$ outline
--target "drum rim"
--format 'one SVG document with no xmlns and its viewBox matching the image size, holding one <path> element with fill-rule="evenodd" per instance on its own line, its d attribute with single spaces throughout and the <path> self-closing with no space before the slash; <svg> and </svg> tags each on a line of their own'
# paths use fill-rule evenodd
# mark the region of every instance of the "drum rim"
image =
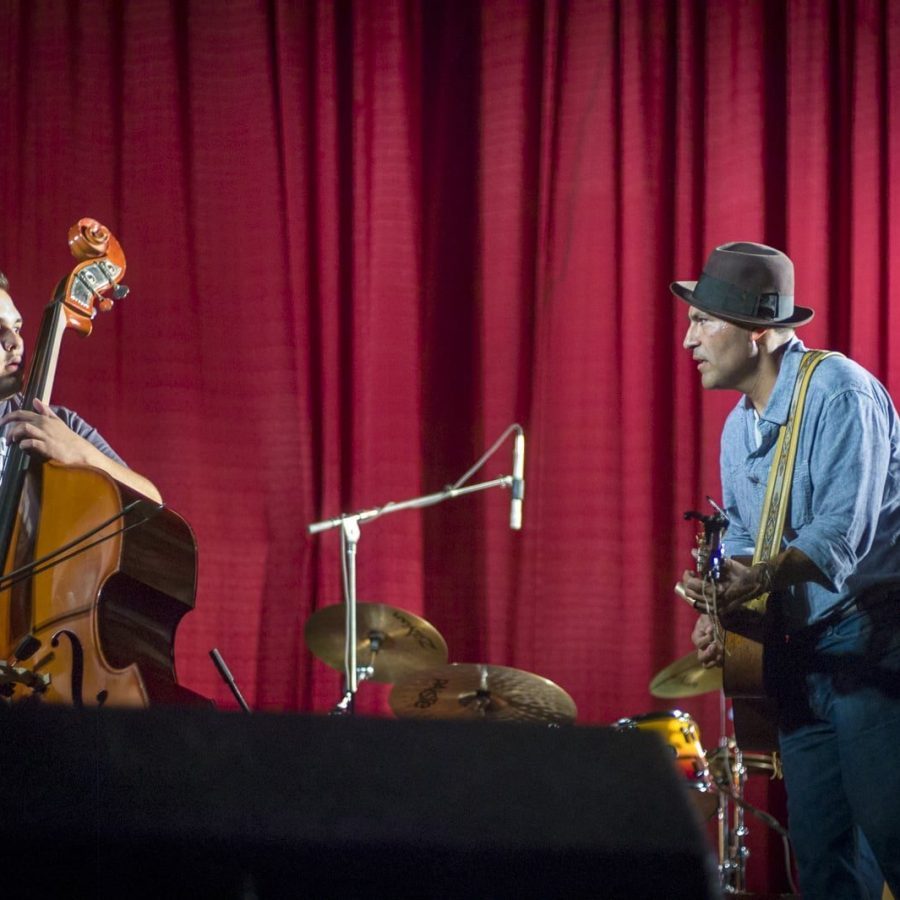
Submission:
<svg viewBox="0 0 900 900">
<path fill-rule="evenodd" d="M 613 724 L 614 727 L 637 727 L 638 723 L 656 721 L 688 721 L 700 730 L 696 720 L 688 713 L 681 710 L 670 710 L 668 711 L 657 711 L 631 716 L 623 717 L 617 720 Z"/>
</svg>

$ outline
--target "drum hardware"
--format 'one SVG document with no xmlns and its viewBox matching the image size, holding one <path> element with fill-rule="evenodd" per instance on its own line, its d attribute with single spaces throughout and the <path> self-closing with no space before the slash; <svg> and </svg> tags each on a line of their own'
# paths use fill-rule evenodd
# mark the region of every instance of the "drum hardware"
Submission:
<svg viewBox="0 0 900 900">
<path fill-rule="evenodd" d="M 748 802 L 743 795 L 748 774 L 767 774 L 770 780 L 780 780 L 782 776 L 779 754 L 743 753 L 733 739 L 723 739 L 722 743 L 709 757 L 711 770 L 714 776 L 719 798 L 717 817 L 720 880 L 724 894 L 743 893 L 746 887 L 746 865 L 749 852 L 746 846 L 746 838 L 749 832 L 744 815 L 748 812 L 781 836 L 784 849 L 786 874 L 792 892 L 798 894 L 792 873 L 790 843 L 788 833 L 775 817 Z"/>
<path fill-rule="evenodd" d="M 514 668 L 484 664 L 453 664 L 417 671 L 395 684 L 389 696 L 389 705 L 399 718 L 464 719 L 529 722 L 550 725 L 561 725 L 574 722 L 577 712 L 576 704 L 563 689 L 547 678 Z"/>
<path fill-rule="evenodd" d="M 516 531 L 521 525 L 521 502 L 524 491 L 524 433 L 520 424 L 514 423 L 507 428 L 493 444 L 459 480 L 438 492 L 398 502 L 390 501 L 380 506 L 311 523 L 307 528 L 309 535 L 340 527 L 341 539 L 341 558 L 345 619 L 345 643 L 342 665 L 344 673 L 344 694 L 331 712 L 353 714 L 354 701 L 360 680 L 364 680 L 365 672 L 361 675 L 356 656 L 358 646 L 357 625 L 356 566 L 357 546 L 361 536 L 361 525 L 387 514 L 409 509 L 432 506 L 460 496 L 497 487 L 510 488 L 513 493 L 510 524 Z M 464 483 L 493 455 L 505 439 L 514 432 L 516 436 L 513 458 L 513 474 L 463 487 Z"/>
<path fill-rule="evenodd" d="M 719 800 L 715 782 L 712 776 L 700 738 L 700 733 L 696 722 L 686 713 L 679 710 L 655 712 L 617 720 L 612 727 L 619 731 L 640 730 L 656 734 L 663 740 L 671 754 L 676 767 L 685 779 L 689 790 L 689 797 L 702 820 L 706 821 L 716 813 Z"/>
<path fill-rule="evenodd" d="M 784 843 L 787 877 L 792 889 L 796 894 L 790 862 L 790 845 L 786 829 L 771 815 L 748 802 L 744 797 L 746 779 L 752 775 L 765 775 L 771 780 L 780 780 L 782 776 L 779 754 L 741 752 L 734 739 L 722 738 L 719 746 L 708 755 L 704 750 L 696 722 L 685 712 L 675 710 L 649 713 L 617 720 L 612 726 L 618 730 L 642 729 L 658 735 L 672 754 L 673 761 L 687 783 L 691 803 L 704 821 L 715 817 L 716 827 L 718 867 L 723 894 L 739 894 L 745 892 L 748 851 L 746 843 L 749 832 L 745 814 L 751 814 L 777 833 Z M 696 654 L 690 654 L 662 670 L 651 682 L 655 696 L 688 696 L 714 689 L 709 687 L 699 690 L 688 678 L 707 672 L 696 661 Z M 660 690 L 673 692 L 660 694 Z"/>
<path fill-rule="evenodd" d="M 410 612 L 383 604 L 359 602 L 356 607 L 357 623 L 357 639 L 355 657 L 363 663 L 357 665 L 358 682 L 369 680 L 385 683 L 393 683 L 419 670 L 445 664 L 448 658 L 447 645 L 440 633 L 424 619 Z M 307 645 L 313 654 L 326 664 L 338 670 L 343 668 L 346 639 L 346 612 L 343 603 L 321 608 L 311 616 L 305 626 L 304 635 Z M 346 695 L 341 703 L 349 700 Z"/>
</svg>

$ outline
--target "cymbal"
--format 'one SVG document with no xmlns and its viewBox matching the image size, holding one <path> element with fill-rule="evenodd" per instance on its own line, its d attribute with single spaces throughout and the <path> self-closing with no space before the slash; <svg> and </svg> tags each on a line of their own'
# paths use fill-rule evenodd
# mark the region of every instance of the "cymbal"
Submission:
<svg viewBox="0 0 900 900">
<path fill-rule="evenodd" d="M 383 604 L 357 602 L 356 606 L 357 620 L 357 663 L 359 667 L 371 666 L 373 671 L 366 678 L 379 682 L 392 683 L 415 671 L 445 663 L 448 657 L 447 645 L 440 633 L 424 619 L 412 613 Z M 307 621 L 304 632 L 306 643 L 313 654 L 332 668 L 344 670 L 345 661 L 346 604 L 335 604 L 318 610 Z"/>
<path fill-rule="evenodd" d="M 390 706 L 398 717 L 442 719 L 474 719 L 547 723 L 566 723 L 574 721 L 577 711 L 574 701 L 565 691 L 549 679 L 518 669 L 492 665 L 456 663 L 417 672 L 394 685 L 389 697 Z"/>
<path fill-rule="evenodd" d="M 663 698 L 683 698 L 722 689 L 722 669 L 718 667 L 706 669 L 701 666 L 694 651 L 677 660 L 657 673 L 652 680 L 649 687 L 650 692 L 653 696 Z"/>
</svg>

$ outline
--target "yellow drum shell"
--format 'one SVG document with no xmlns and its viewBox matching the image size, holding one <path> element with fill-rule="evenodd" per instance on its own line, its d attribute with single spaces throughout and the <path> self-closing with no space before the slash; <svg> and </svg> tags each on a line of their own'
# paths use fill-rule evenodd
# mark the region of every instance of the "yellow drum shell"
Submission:
<svg viewBox="0 0 900 900">
<path fill-rule="evenodd" d="M 694 720 L 687 714 L 679 710 L 648 713 L 618 720 L 612 726 L 621 731 L 634 729 L 654 733 L 665 743 L 677 768 L 686 780 L 695 806 L 703 818 L 708 818 L 716 811 L 717 799 L 714 782 L 701 741 L 699 728 Z"/>
</svg>

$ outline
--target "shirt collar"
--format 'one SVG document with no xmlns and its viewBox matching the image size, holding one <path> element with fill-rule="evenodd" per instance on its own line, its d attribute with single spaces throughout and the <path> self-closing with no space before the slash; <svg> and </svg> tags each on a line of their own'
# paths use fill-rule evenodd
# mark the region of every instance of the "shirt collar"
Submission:
<svg viewBox="0 0 900 900">
<path fill-rule="evenodd" d="M 789 410 L 795 382 L 801 360 L 806 349 L 800 338 L 794 337 L 787 344 L 783 353 L 776 382 L 767 404 L 760 418 L 781 426 L 787 422 Z M 746 395 L 743 402 L 746 409 L 752 409 L 752 404 Z"/>
</svg>

